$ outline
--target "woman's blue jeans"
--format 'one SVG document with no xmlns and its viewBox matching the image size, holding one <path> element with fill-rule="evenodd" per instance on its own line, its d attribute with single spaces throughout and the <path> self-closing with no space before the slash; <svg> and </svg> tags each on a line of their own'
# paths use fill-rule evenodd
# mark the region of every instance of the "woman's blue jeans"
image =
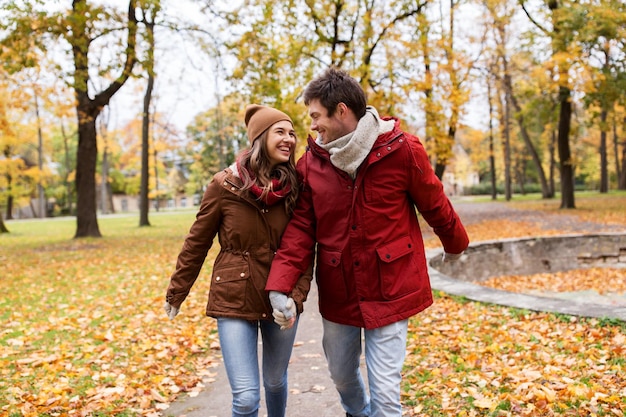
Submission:
<svg viewBox="0 0 626 417">
<path fill-rule="evenodd" d="M 402 417 L 400 398 L 401 373 L 406 353 L 406 338 L 408 327 L 408 320 L 404 320 L 382 327 L 370 330 L 339 324 L 323 319 L 323 346 L 332 379 L 340 396 L 342 405 L 348 414 L 357 417 Z M 360 370 L 360 358 L 362 350 L 362 330 L 364 334 L 365 348 L 365 357 L 369 388 L 369 397 Z"/>
<path fill-rule="evenodd" d="M 297 323 L 290 329 L 283 330 L 272 320 L 250 321 L 241 319 L 225 318 L 217 318 L 220 343 L 225 366 L 233 397 L 232 404 L 232 417 L 257 417 L 260 404 L 260 381 L 258 357 L 258 335 L 260 330 L 262 345 L 262 373 L 268 417 L 284 417 L 288 393 L 288 385 L 287 370 L 296 333 Z"/>
</svg>

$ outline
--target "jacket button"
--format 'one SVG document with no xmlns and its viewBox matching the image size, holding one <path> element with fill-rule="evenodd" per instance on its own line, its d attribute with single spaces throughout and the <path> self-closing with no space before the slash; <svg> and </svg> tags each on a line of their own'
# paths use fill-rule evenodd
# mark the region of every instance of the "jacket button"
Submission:
<svg viewBox="0 0 626 417">
<path fill-rule="evenodd" d="M 382 155 L 379 153 L 377 153 L 376 156 L 379 157 Z"/>
<path fill-rule="evenodd" d="M 352 227 L 352 230 L 356 230 L 357 228 L 356 224 L 355 226 L 354 224 Z"/>
<path fill-rule="evenodd" d="M 408 248 L 412 248 L 412 244 L 409 243 L 408 246 Z"/>
<path fill-rule="evenodd" d="M 245 273 L 243 271 L 241 274 L 240 272 L 240 277 L 245 277 Z"/>
<path fill-rule="evenodd" d="M 392 149 L 389 145 L 387 148 L 388 152 L 389 151 Z"/>
<path fill-rule="evenodd" d="M 219 277 L 215 277 L 217 278 L 214 280 L 219 281 L 221 280 L 221 277 L 217 276 Z"/>
<path fill-rule="evenodd" d="M 332 260 L 331 258 L 331 263 L 335 264 L 337 262 L 335 258 L 333 258 Z"/>
<path fill-rule="evenodd" d="M 392 258 L 391 257 L 391 255 L 390 254 L 386 254 L 385 258 L 386 257 L 388 259 Z"/>
<path fill-rule="evenodd" d="M 262 317 L 265 317 L 263 318 L 267 317 L 267 314 L 266 313 L 262 313 Z"/>
</svg>

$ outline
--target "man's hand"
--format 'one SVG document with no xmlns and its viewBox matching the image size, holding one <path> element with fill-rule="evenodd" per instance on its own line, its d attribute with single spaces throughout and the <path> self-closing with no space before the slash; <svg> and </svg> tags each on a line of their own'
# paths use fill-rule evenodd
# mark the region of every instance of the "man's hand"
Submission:
<svg viewBox="0 0 626 417">
<path fill-rule="evenodd" d="M 164 308 L 170 320 L 173 320 L 175 316 L 179 313 L 179 308 L 176 308 L 167 302 L 165 302 Z"/>
<path fill-rule="evenodd" d="M 457 261 L 463 254 L 463 252 L 462 252 L 458 254 L 453 254 L 444 252 L 442 256 L 442 263 L 449 263 Z"/>
<path fill-rule="evenodd" d="M 280 326 L 281 330 L 291 328 L 295 322 L 296 312 L 297 314 L 295 303 L 293 299 L 278 291 L 269 291 L 269 297 L 273 310 L 274 321 Z"/>
</svg>

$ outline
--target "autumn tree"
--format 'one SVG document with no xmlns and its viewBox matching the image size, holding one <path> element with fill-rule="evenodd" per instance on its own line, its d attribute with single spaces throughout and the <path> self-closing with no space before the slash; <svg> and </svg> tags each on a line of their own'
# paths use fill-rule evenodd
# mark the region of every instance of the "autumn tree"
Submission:
<svg viewBox="0 0 626 417">
<path fill-rule="evenodd" d="M 526 152 L 530 157 L 535 169 L 541 188 L 543 198 L 550 198 L 554 197 L 554 191 L 550 187 L 545 173 L 540 155 L 527 125 L 526 115 L 514 89 L 514 71 L 511 54 L 509 50 L 512 22 L 516 10 L 507 2 L 485 0 L 483 4 L 487 10 L 490 17 L 498 66 L 498 72 L 503 92 L 506 96 L 507 106 L 511 106 L 511 112 L 513 117 L 517 122 L 520 134 L 525 146 Z M 523 190 L 523 181 L 519 186 Z"/>
<path fill-rule="evenodd" d="M 10 120 L 9 119 L 7 106 L 9 102 L 6 98 L 11 95 L 6 82 L 6 78 L 3 73 L 0 79 L 0 92 L 5 99 L 5 100 L 0 101 L 0 170 L 0 208 L 1 210 L 5 194 L 5 190 L 10 186 L 10 177 L 8 173 L 8 162 L 7 157 L 9 144 L 7 138 L 13 136 Z M 8 233 L 9 231 L 4 223 L 3 214 L 0 211 L 0 233 Z M 8 203 L 8 193 L 6 197 Z"/>
<path fill-rule="evenodd" d="M 6 220 L 13 219 L 13 213 L 15 206 L 28 206 L 33 216 L 45 216 L 45 208 L 40 205 L 33 206 L 33 199 L 37 199 L 38 195 L 42 190 L 43 183 L 48 179 L 45 171 L 41 168 L 42 164 L 43 145 L 41 139 L 41 117 L 33 99 L 37 94 L 37 87 L 33 85 L 29 76 L 20 76 L 8 77 L 6 73 L 0 71 L 0 90 L 4 99 L 0 105 L 0 201 L 6 208 Z M 35 120 L 40 124 L 29 122 L 33 114 L 37 114 L 40 118 Z"/>
<path fill-rule="evenodd" d="M 136 60 L 135 51 L 137 24 L 135 16 L 135 0 L 130 0 L 125 17 L 108 7 L 91 5 L 85 0 L 73 0 L 71 10 L 51 11 L 36 1 L 21 2 L 8 0 L 3 6 L 12 12 L 4 24 L 4 29 L 10 31 L 2 40 L 2 50 L 5 66 L 10 56 L 10 69 L 15 72 L 37 64 L 25 51 L 34 48 L 44 51 L 62 47 L 71 55 L 73 68 L 64 74 L 62 65 L 58 67 L 59 77 L 66 78 L 75 95 L 75 106 L 78 129 L 78 139 L 76 178 L 77 203 L 76 210 L 77 226 L 75 237 L 101 237 L 97 220 L 95 175 L 97 160 L 97 141 L 96 120 L 102 109 L 129 78 Z M 118 73 L 102 91 L 93 91 L 92 79 L 96 73 L 88 55 L 101 39 L 109 40 L 109 34 L 124 33 L 118 40 L 125 38 L 120 45 L 121 53 L 112 53 L 110 65 L 98 71 L 108 73 Z"/>
<path fill-rule="evenodd" d="M 552 62 L 557 71 L 559 113 L 557 142 L 561 183 L 561 208 L 575 208 L 574 185 L 574 159 L 572 155 L 570 141 L 570 133 L 572 122 L 572 87 L 570 73 L 575 57 L 572 50 L 576 47 L 576 37 L 584 22 L 582 18 L 585 10 L 584 6 L 569 0 L 543 0 L 543 8 L 540 12 L 547 12 L 549 23 L 552 27 L 547 27 L 538 20 L 530 11 L 525 0 L 519 0 L 524 11 L 530 20 L 544 35 L 548 36 L 551 42 L 552 54 Z"/>
<path fill-rule="evenodd" d="M 149 209 L 149 164 L 150 142 L 151 103 L 155 80 L 155 57 L 155 26 L 157 17 L 160 11 L 160 1 L 156 0 L 142 3 L 141 11 L 142 13 L 141 21 L 145 27 L 146 56 L 142 63 L 146 73 L 147 81 L 143 102 L 142 124 L 141 169 L 140 212 L 139 226 L 150 226 L 148 213 Z"/>
<path fill-rule="evenodd" d="M 436 143 L 435 150 L 436 162 L 434 166 L 435 173 L 438 177 L 442 178 L 448 162 L 452 155 L 452 148 L 455 142 L 456 134 L 460 127 L 460 122 L 463 115 L 465 105 L 469 99 L 469 88 L 470 74 L 474 67 L 474 63 L 470 61 L 468 56 L 459 46 L 457 40 L 459 36 L 458 31 L 457 13 L 463 2 L 459 0 L 449 0 L 448 28 L 442 35 L 440 46 L 445 59 L 440 64 L 441 72 L 445 77 L 439 77 L 443 86 L 443 94 L 448 116 L 447 121 L 447 135 L 440 137 L 440 142 Z"/>
<path fill-rule="evenodd" d="M 242 111 L 243 107 L 238 103 L 234 97 L 227 97 L 220 105 L 201 113 L 197 115 L 187 129 L 188 140 L 185 153 L 190 160 L 189 165 L 190 176 L 187 191 L 193 193 L 202 193 L 204 187 L 215 173 L 227 167 L 234 162 L 239 151 L 247 146 L 247 138 L 244 125 L 240 122 L 243 118 Z"/>
<path fill-rule="evenodd" d="M 228 44 L 237 61 L 231 78 L 243 96 L 277 106 L 293 115 L 303 115 L 302 107 L 295 104 L 305 85 L 324 68 L 332 66 L 344 69 L 350 73 L 361 83 L 372 105 L 376 106 L 381 114 L 389 114 L 397 111 L 402 85 L 407 85 L 407 80 L 399 77 L 402 61 L 401 34 L 414 25 L 413 17 L 423 12 L 427 2 L 405 0 L 386 4 L 360 0 L 342 0 L 273 2 L 268 0 L 254 0 L 229 13 L 228 25 L 238 34 L 235 41 Z M 311 27 L 311 31 L 302 31 L 302 27 Z"/>
<path fill-rule="evenodd" d="M 626 69 L 626 54 L 623 48 L 626 38 L 626 7 L 623 2 L 611 0 L 595 0 L 586 5 L 585 22 L 582 26 L 581 35 L 582 53 L 585 60 L 589 81 L 586 86 L 585 103 L 591 119 L 599 127 L 600 135 L 599 155 L 600 159 L 600 193 L 608 193 L 609 187 L 608 136 L 611 128 L 609 119 L 620 99 L 624 94 L 625 83 L 623 74 Z M 614 149 L 616 160 L 616 169 L 619 177 L 619 159 L 617 149 Z"/>
</svg>

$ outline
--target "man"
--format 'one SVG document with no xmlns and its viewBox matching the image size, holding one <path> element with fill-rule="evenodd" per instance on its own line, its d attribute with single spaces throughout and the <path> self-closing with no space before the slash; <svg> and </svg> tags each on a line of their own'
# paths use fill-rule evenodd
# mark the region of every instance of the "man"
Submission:
<svg viewBox="0 0 626 417">
<path fill-rule="evenodd" d="M 380 118 L 374 108 L 367 106 L 365 93 L 358 83 L 345 72 L 332 68 L 306 86 L 303 97 L 311 118 L 311 130 L 319 132 L 316 140 L 309 136 L 307 151 L 298 162 L 297 169 L 302 182 L 302 190 L 293 216 L 284 233 L 266 285 L 277 322 L 285 326 L 293 313 L 287 306 L 293 304 L 287 297 L 299 277 L 311 263 L 317 242 L 316 276 L 319 294 L 319 306 L 324 328 L 323 345 L 331 376 L 348 416 L 363 417 L 401 416 L 400 392 L 401 372 L 405 356 L 408 319 L 433 304 L 422 237 L 416 213 L 416 208 L 438 236 L 443 246 L 447 260 L 458 259 L 469 244 L 468 236 L 432 168 L 426 153 L 418 138 L 400 130 L 398 119 Z M 369 388 L 367 392 L 359 367 L 363 331 Z"/>
</svg>

